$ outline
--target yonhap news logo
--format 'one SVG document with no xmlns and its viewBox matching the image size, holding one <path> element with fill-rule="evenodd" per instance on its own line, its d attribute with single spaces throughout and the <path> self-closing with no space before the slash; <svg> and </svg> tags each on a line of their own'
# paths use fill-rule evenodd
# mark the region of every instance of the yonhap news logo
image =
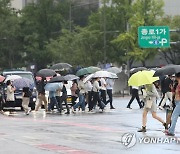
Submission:
<svg viewBox="0 0 180 154">
<path fill-rule="evenodd" d="M 133 147 L 136 143 L 137 142 L 136 135 L 133 133 L 127 133 L 123 134 L 123 135 L 121 139 L 122 144 L 126 147 L 129 148 Z"/>
<path fill-rule="evenodd" d="M 126 133 L 122 135 L 121 142 L 126 148 L 131 148 L 137 144 L 135 143 L 144 144 L 165 144 L 180 143 L 180 138 L 172 137 L 154 137 L 146 136 L 137 138 L 135 133 Z"/>
</svg>

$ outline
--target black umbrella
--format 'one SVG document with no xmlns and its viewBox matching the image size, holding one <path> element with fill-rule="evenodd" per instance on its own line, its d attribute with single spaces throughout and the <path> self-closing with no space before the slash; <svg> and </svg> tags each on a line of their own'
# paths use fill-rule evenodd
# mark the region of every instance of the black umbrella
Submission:
<svg viewBox="0 0 180 154">
<path fill-rule="evenodd" d="M 63 76 L 57 76 L 52 78 L 51 78 L 49 82 L 49 83 L 58 82 L 69 81 Z"/>
<path fill-rule="evenodd" d="M 38 71 L 36 75 L 37 76 L 44 77 L 44 78 L 52 76 L 53 76 L 57 73 L 53 70 L 51 69 L 42 69 Z"/>
<path fill-rule="evenodd" d="M 55 64 L 52 66 L 50 68 L 56 71 L 59 71 L 68 70 L 73 66 L 67 63 L 58 63 L 56 64 Z"/>
<path fill-rule="evenodd" d="M 158 76 L 171 75 L 175 74 L 180 72 L 180 65 L 168 65 L 164 67 L 157 70 L 154 74 L 154 76 Z"/>
<path fill-rule="evenodd" d="M 138 67 L 136 68 L 132 68 L 130 71 L 131 74 L 133 74 L 139 71 L 146 70 L 148 69 L 144 67 Z"/>
</svg>

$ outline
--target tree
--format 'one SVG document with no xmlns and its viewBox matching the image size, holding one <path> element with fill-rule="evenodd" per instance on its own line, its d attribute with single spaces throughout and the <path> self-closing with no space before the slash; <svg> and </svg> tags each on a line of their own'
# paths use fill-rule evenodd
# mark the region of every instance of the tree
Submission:
<svg viewBox="0 0 180 154">
<path fill-rule="evenodd" d="M 14 9 L 10 7 L 10 1 L 5 0 L 1 0 L 0 3 L 0 45 L 0 51 L 1 49 L 0 56 L 0 64 L 2 68 L 10 68 L 17 67 L 21 64 L 22 50 L 21 40 L 19 32 L 20 30 L 18 14 L 17 10 Z"/>
<path fill-rule="evenodd" d="M 163 6 L 163 1 L 151 0 L 138 0 L 134 2 L 132 6 L 132 14 L 128 21 L 128 22 L 130 25 L 130 29 L 125 33 L 120 34 L 117 38 L 112 41 L 112 44 L 116 46 L 115 47 L 125 51 L 127 56 L 127 59 L 124 60 L 126 60 L 129 59 L 130 63 L 130 68 L 134 61 L 137 61 L 142 62 L 143 67 L 144 66 L 146 65 L 145 63 L 147 59 L 153 59 L 156 54 L 156 50 L 154 49 L 143 49 L 139 48 L 138 43 L 137 32 L 138 26 L 151 26 L 156 24 L 158 18 L 159 19 L 163 14 L 162 8 Z"/>
<path fill-rule="evenodd" d="M 68 26 L 67 21 L 64 19 L 67 18 L 67 13 L 68 3 L 65 1 L 40 0 L 39 0 L 37 3 L 33 3 L 29 5 L 22 10 L 22 16 L 21 21 L 22 35 L 24 42 L 23 42 L 26 55 L 25 60 L 29 63 L 33 63 L 37 64 L 38 68 L 42 68 L 48 66 L 46 65 L 52 62 L 52 60 L 51 54 L 47 49 L 46 51 L 45 45 L 50 42 L 50 39 L 54 39 L 58 37 L 61 33 L 62 28 Z"/>
<path fill-rule="evenodd" d="M 158 51 L 160 51 L 160 55 L 165 59 L 167 63 L 172 64 L 180 64 L 179 60 L 180 56 L 179 49 L 180 51 L 180 43 L 178 43 L 180 40 L 180 33 L 178 32 L 171 32 L 170 35 L 171 40 L 169 41 L 173 42 L 177 42 L 177 44 L 172 44 L 170 48 L 166 49 L 162 49 Z M 169 16 L 165 16 L 165 18 L 164 16 L 161 20 L 160 19 L 158 24 L 161 25 L 166 25 L 170 27 L 170 29 L 174 29 L 179 30 L 180 28 L 180 16 L 173 16 L 175 17 Z"/>
</svg>

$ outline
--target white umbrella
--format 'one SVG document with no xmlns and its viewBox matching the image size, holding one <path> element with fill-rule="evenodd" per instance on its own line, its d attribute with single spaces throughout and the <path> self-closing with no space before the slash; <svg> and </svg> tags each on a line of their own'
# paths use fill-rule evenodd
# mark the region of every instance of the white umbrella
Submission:
<svg viewBox="0 0 180 154">
<path fill-rule="evenodd" d="M 85 83 L 91 79 L 91 77 L 92 79 L 94 74 L 91 74 L 86 77 L 85 78 L 83 81 Z"/>
<path fill-rule="evenodd" d="M 111 73 L 110 71 L 111 77 L 108 78 L 114 79 L 118 79 L 118 77 L 115 73 Z"/>
<path fill-rule="evenodd" d="M 122 68 L 115 67 L 111 67 L 107 69 L 106 70 L 106 71 L 117 74 L 121 72 L 122 70 Z"/>
<path fill-rule="evenodd" d="M 98 71 L 94 73 L 93 78 L 103 77 L 110 78 L 112 77 L 112 74 L 110 72 L 106 71 Z"/>
<path fill-rule="evenodd" d="M 22 78 L 21 76 L 17 75 L 9 75 L 11 76 L 7 76 L 4 82 L 6 83 L 8 80 L 14 81 L 14 80 Z"/>
</svg>

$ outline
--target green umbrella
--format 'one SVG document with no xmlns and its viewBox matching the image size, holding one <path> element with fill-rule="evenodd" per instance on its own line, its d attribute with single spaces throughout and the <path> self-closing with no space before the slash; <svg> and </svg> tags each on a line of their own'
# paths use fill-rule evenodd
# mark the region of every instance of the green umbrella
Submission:
<svg viewBox="0 0 180 154">
<path fill-rule="evenodd" d="M 86 68 L 90 74 L 93 73 L 94 73 L 101 70 L 99 67 L 91 66 Z"/>
<path fill-rule="evenodd" d="M 90 74 L 94 73 L 101 70 L 100 68 L 92 66 L 84 68 L 82 68 L 76 72 L 76 75 L 79 76 Z"/>
<path fill-rule="evenodd" d="M 82 68 L 76 72 L 77 77 L 78 76 L 80 76 L 84 75 L 89 74 L 88 70 L 86 68 Z"/>
</svg>

